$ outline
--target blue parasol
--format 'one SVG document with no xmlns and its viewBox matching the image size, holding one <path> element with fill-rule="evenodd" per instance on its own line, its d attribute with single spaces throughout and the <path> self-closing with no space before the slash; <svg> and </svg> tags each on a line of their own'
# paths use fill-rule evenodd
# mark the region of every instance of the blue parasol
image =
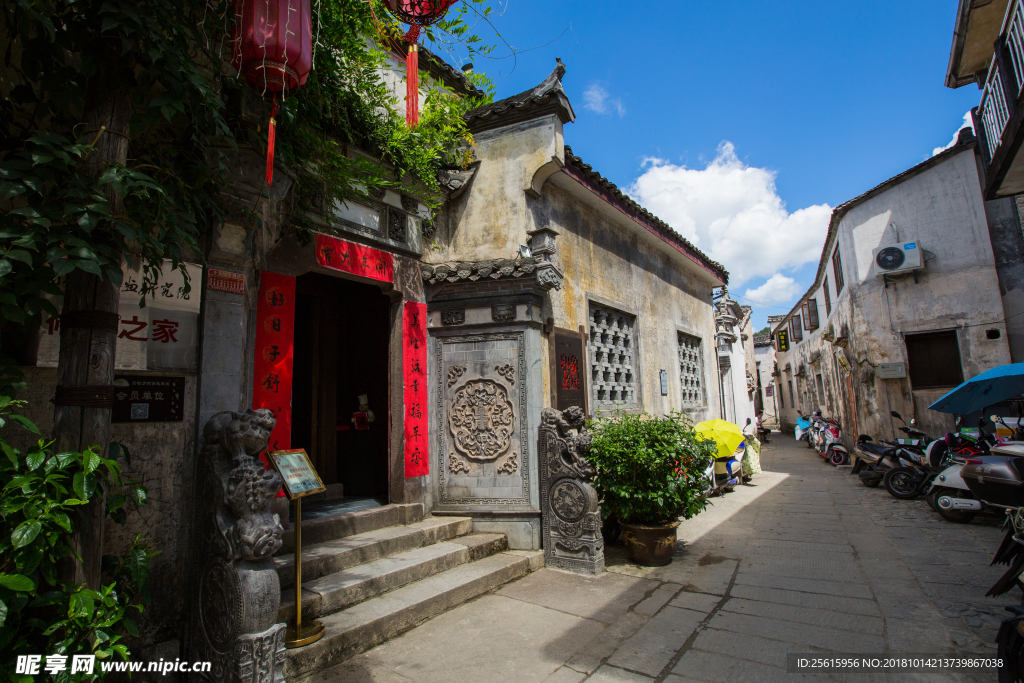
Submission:
<svg viewBox="0 0 1024 683">
<path fill-rule="evenodd" d="M 988 407 L 1014 397 L 1024 394 L 1024 362 L 995 367 L 966 381 L 937 400 L 928 408 L 936 411 L 961 415 L 966 415 L 983 410 Z"/>
</svg>

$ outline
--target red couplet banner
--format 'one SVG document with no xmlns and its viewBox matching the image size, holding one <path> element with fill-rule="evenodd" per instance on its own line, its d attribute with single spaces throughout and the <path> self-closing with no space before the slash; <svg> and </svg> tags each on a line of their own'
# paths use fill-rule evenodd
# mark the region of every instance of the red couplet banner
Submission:
<svg viewBox="0 0 1024 683">
<path fill-rule="evenodd" d="M 403 365 L 405 414 L 404 421 L 405 478 L 429 475 L 428 414 L 427 385 L 426 304 L 406 301 L 403 313 Z"/>
<path fill-rule="evenodd" d="M 257 307 L 257 325 L 255 339 L 255 356 L 253 402 L 254 409 L 266 408 L 272 410 L 278 422 L 269 440 L 269 450 L 281 450 L 290 448 L 294 326 L 296 278 L 263 271 L 261 277 Z"/>
<path fill-rule="evenodd" d="M 347 273 L 380 281 L 394 282 L 394 270 L 393 255 L 384 251 L 363 245 L 350 242 L 335 237 L 319 234 L 316 237 L 315 252 L 318 265 Z"/>
</svg>

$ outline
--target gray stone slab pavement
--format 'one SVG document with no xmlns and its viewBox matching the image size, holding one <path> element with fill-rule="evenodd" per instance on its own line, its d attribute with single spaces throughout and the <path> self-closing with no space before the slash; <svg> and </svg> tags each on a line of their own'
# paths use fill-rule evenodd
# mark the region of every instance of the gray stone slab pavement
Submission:
<svg viewBox="0 0 1024 683">
<path fill-rule="evenodd" d="M 713 499 L 707 511 L 679 526 L 679 544 L 672 564 L 657 569 L 629 565 L 620 546 L 607 548 L 607 574 L 589 578 L 546 568 L 430 620 L 395 639 L 322 673 L 316 680 L 328 683 L 402 683 L 532 681 L 539 683 L 705 683 L 848 681 L 863 683 L 917 681 L 995 682 L 995 672 L 952 673 L 788 674 L 787 653 L 926 654 L 995 654 L 993 639 L 1005 604 L 1016 601 L 1016 595 L 994 600 L 983 595 L 1003 570 L 987 566 L 1002 537 L 998 517 L 981 515 L 971 525 L 945 523 L 921 501 L 896 501 L 881 488 L 867 489 L 846 468 L 833 468 L 792 439 L 776 435 L 761 453 L 764 473 L 729 495 Z"/>
</svg>

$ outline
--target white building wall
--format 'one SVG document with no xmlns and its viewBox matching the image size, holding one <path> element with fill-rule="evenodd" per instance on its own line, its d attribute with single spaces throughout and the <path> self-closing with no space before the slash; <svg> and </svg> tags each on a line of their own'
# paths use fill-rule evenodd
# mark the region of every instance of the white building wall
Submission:
<svg viewBox="0 0 1024 683">
<path fill-rule="evenodd" d="M 818 300 L 820 326 L 778 356 L 787 407 L 780 411 L 783 423 L 792 426 L 797 416 L 820 408 L 826 414 L 839 416 L 849 437 L 854 431 L 884 438 L 899 436 L 889 410 L 897 410 L 908 420 L 914 416 L 927 433 L 940 434 L 952 427 L 951 417 L 926 408 L 949 389 L 913 389 L 908 378 L 882 379 L 876 375 L 879 363 L 907 362 L 905 334 L 956 329 L 964 379 L 1010 361 L 1002 307 L 973 148 L 966 145 L 961 151 L 852 207 L 841 219 L 834 239 L 822 254 L 832 303 L 831 315 L 826 314 L 821 278 L 810 295 Z M 915 277 L 909 274 L 889 278 L 889 286 L 873 272 L 873 249 L 899 241 L 918 241 L 926 252 L 927 264 Z M 841 254 L 845 287 L 837 294 L 835 274 L 830 260 L 837 244 Z M 841 351 L 852 369 L 846 374 L 835 352 Z M 788 383 L 792 381 L 797 405 L 790 403 Z M 989 339 L 988 330 L 998 330 L 999 338 Z M 775 331 L 789 325 L 785 322 L 775 325 Z M 820 392 L 817 384 L 817 375 L 823 378 Z M 790 314 L 802 312 L 799 303 Z"/>
</svg>

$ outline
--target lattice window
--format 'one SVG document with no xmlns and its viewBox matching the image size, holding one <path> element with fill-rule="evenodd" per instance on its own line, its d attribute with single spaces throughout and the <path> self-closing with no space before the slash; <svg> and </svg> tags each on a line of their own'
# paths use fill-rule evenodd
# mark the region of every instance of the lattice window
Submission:
<svg viewBox="0 0 1024 683">
<path fill-rule="evenodd" d="M 636 349 L 635 328 L 635 316 L 617 310 L 591 305 L 590 312 L 590 337 L 589 346 L 591 365 L 591 382 L 594 408 L 637 405 L 637 385 L 634 367 Z"/>
<path fill-rule="evenodd" d="M 697 408 L 704 407 L 706 402 L 703 383 L 703 376 L 702 348 L 700 338 L 678 332 L 678 345 L 679 365 L 683 408 Z"/>
</svg>

